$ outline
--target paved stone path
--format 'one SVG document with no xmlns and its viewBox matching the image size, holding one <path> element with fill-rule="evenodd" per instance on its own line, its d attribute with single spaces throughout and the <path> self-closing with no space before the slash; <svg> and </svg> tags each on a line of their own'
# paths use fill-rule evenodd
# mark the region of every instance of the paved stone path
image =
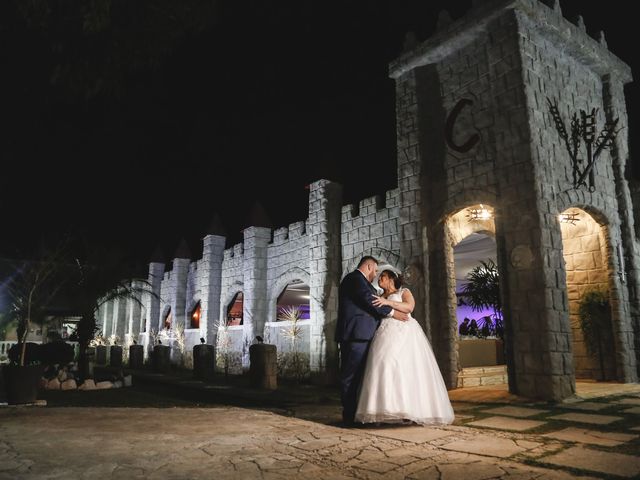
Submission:
<svg viewBox="0 0 640 480">
<path fill-rule="evenodd" d="M 435 479 L 540 478 L 574 478 L 566 473 L 522 464 L 518 459 L 543 454 L 544 444 L 506 436 L 481 435 L 469 428 L 454 426 L 443 428 L 406 427 L 395 433 L 390 430 L 343 429 L 272 413 L 232 407 L 199 409 L 129 409 L 43 408 L 3 409 L 0 413 L 0 479 L 87 478 L 164 479 L 205 478 L 227 479 L 236 478 L 258 479 L 313 478 L 331 479 L 354 478 L 368 479 L 395 478 Z"/>
<path fill-rule="evenodd" d="M 339 415 L 339 407 L 333 404 L 299 405 L 291 409 L 267 411 L 249 408 L 218 406 L 207 408 L 150 408 L 0 407 L 0 479 L 90 479 L 101 478 L 190 479 L 194 478 L 241 479 L 390 479 L 485 480 L 640 478 L 640 416 L 628 411 L 640 402 L 640 385 L 634 390 L 626 387 L 620 394 L 604 398 L 573 399 L 569 404 L 552 405 L 541 403 L 498 404 L 454 401 L 456 420 L 453 425 L 442 427 L 403 426 L 345 429 L 332 424 Z M 575 410 L 583 402 L 588 408 Z"/>
</svg>

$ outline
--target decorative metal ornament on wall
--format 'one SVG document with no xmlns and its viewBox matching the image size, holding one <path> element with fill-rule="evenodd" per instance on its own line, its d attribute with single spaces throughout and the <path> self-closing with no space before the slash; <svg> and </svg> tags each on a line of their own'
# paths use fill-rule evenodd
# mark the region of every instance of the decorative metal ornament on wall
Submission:
<svg viewBox="0 0 640 480">
<path fill-rule="evenodd" d="M 580 115 L 574 112 L 571 122 L 570 131 L 568 133 L 559 111 L 557 101 L 547 98 L 550 113 L 554 121 L 557 132 L 564 143 L 572 163 L 573 177 L 573 186 L 577 189 L 583 186 L 588 187 L 589 191 L 595 191 L 595 183 L 594 166 L 597 159 L 603 151 L 612 147 L 619 130 L 615 130 L 619 120 L 618 118 L 606 123 L 600 133 L 596 135 L 596 117 L 598 109 L 593 108 L 589 114 L 584 110 L 580 110 Z"/>
<path fill-rule="evenodd" d="M 411 286 L 415 285 L 418 281 L 421 275 L 421 270 L 419 266 L 415 264 L 410 264 L 404 269 L 403 273 L 403 277 L 404 281 L 407 285 Z"/>
<path fill-rule="evenodd" d="M 473 98 L 460 98 L 446 116 L 444 128 L 444 134 L 446 143 L 450 151 L 456 154 L 467 154 L 482 141 L 479 129 L 475 127 L 475 122 L 473 108 L 475 102 Z M 456 140 L 456 130 L 459 130 L 459 134 L 464 136 L 464 140 Z M 473 97 L 472 93 L 467 95 Z"/>
<path fill-rule="evenodd" d="M 534 255 L 529 245 L 521 244 L 513 248 L 510 255 L 510 261 L 512 266 L 517 269 L 528 269 L 532 267 L 534 260 Z"/>
</svg>

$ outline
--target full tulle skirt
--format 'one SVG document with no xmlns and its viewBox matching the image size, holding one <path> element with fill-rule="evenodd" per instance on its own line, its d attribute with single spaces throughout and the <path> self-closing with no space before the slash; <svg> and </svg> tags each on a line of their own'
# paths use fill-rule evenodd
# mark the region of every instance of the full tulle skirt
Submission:
<svg viewBox="0 0 640 480">
<path fill-rule="evenodd" d="M 371 343 L 359 397 L 355 420 L 364 423 L 378 422 L 385 423 L 397 423 L 411 421 L 424 425 L 451 424 L 454 419 L 454 414 L 443 379 L 428 339 L 415 319 L 411 318 L 405 322 L 399 321 L 392 318 L 384 318 Z"/>
</svg>

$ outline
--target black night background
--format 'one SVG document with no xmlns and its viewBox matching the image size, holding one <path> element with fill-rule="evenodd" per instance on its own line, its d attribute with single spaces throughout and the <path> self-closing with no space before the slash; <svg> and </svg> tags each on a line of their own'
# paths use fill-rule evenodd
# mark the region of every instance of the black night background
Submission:
<svg viewBox="0 0 640 480">
<path fill-rule="evenodd" d="M 228 233 L 227 248 L 240 240 L 255 201 L 262 205 L 276 228 L 307 217 L 307 184 L 322 177 L 343 183 L 345 204 L 396 187 L 394 84 L 387 74 L 387 64 L 401 53 L 405 33 L 412 30 L 421 42 L 434 31 L 439 10 L 447 9 L 455 20 L 471 7 L 471 1 L 417 1 L 403 0 L 324 2 L 305 0 L 293 2 L 268 1 L 156 0 L 33 1 L 7 0 L 0 3 L 0 129 L 0 217 L 2 221 L 0 258 L 29 258 L 42 242 L 51 242 L 69 232 L 92 245 L 118 250 L 144 275 L 151 254 L 158 245 L 169 260 L 182 237 L 187 241 L 194 260 L 200 256 L 201 241 L 215 213 L 219 215 Z M 563 13 L 569 20 L 582 13 L 590 35 L 604 29 L 610 50 L 637 71 L 637 54 L 633 49 L 634 17 L 631 2 L 590 3 L 562 0 Z M 634 83 L 626 88 L 632 156 L 637 144 L 638 86 Z M 630 175 L 640 177 L 638 162 L 630 158 Z"/>
</svg>

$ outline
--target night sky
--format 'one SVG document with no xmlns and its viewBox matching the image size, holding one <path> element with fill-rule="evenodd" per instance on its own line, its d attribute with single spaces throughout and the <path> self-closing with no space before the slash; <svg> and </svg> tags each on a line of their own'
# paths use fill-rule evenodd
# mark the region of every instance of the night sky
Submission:
<svg viewBox="0 0 640 480">
<path fill-rule="evenodd" d="M 42 241 L 50 242 L 68 232 L 85 239 L 90 244 L 121 250 L 127 261 L 144 266 L 158 245 L 170 259 L 182 237 L 186 239 L 195 260 L 201 255 L 201 239 L 217 212 L 228 232 L 228 247 L 239 241 L 254 202 L 259 201 L 276 227 L 307 218 L 306 184 L 324 177 L 344 184 L 346 203 L 396 187 L 394 84 L 387 74 L 388 63 L 400 54 L 405 32 L 412 30 L 421 42 L 434 31 L 438 12 L 445 7 L 456 20 L 470 7 L 472 1 L 254 1 L 140 0 L 96 0 L 95 12 L 76 5 L 92 2 L 8 0 L 0 4 L 0 101 L 2 174 L 0 178 L 0 257 L 27 258 Z M 605 30 L 609 48 L 637 72 L 637 53 L 632 51 L 633 27 L 632 2 L 612 1 L 605 4 L 565 0 L 560 2 L 567 18 L 582 14 L 590 34 Z M 638 108 L 638 86 L 627 89 L 630 121 L 634 122 Z M 632 152 L 638 135 L 631 122 Z"/>
</svg>

